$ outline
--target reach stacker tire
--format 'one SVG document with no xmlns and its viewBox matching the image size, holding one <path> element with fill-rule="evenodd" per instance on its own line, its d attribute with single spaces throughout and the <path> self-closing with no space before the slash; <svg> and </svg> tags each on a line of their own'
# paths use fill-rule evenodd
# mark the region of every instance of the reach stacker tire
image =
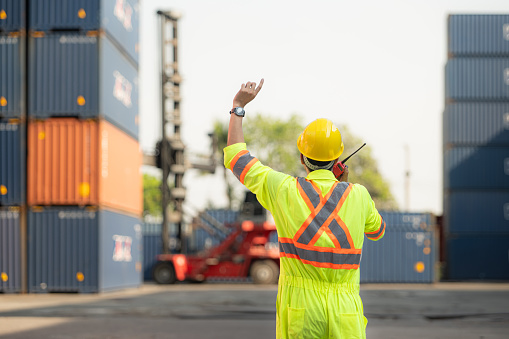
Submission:
<svg viewBox="0 0 509 339">
<path fill-rule="evenodd" d="M 176 281 L 176 274 L 174 268 L 172 264 L 168 262 L 160 262 L 155 265 L 155 266 L 153 270 L 153 278 L 156 283 L 161 284 L 174 284 Z"/>
<path fill-rule="evenodd" d="M 274 261 L 270 260 L 261 260 L 259 261 L 255 261 L 251 266 L 250 270 L 250 274 L 255 284 L 275 284 L 278 282 L 279 272 L 279 267 Z"/>
</svg>

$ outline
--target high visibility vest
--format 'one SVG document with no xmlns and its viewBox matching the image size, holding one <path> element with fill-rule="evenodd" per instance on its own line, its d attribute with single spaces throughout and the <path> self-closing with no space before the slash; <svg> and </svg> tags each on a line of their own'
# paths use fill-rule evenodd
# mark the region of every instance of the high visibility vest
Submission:
<svg viewBox="0 0 509 339">
<path fill-rule="evenodd" d="M 309 264 L 318 267 L 340 269 L 358 269 L 361 261 L 361 249 L 356 249 L 348 228 L 337 213 L 350 192 L 352 185 L 344 182 L 337 182 L 325 197 L 321 195 L 320 189 L 304 178 L 296 178 L 299 192 L 311 211 L 309 216 L 295 234 L 293 238 L 279 237 L 280 256 L 299 259 L 305 264 Z M 336 247 L 325 247 L 313 246 L 324 232 L 329 236 Z"/>
</svg>

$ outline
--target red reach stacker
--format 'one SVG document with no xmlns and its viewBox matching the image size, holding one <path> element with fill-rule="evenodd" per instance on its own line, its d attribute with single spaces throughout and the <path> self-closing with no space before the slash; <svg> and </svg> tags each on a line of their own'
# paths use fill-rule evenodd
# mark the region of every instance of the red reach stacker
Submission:
<svg viewBox="0 0 509 339">
<path fill-rule="evenodd" d="M 276 244 L 268 242 L 270 235 L 277 229 L 272 222 L 255 222 L 251 220 L 244 220 L 229 225 L 230 233 L 223 241 L 216 246 L 193 255 L 175 254 L 161 254 L 157 256 L 157 261 L 153 270 L 153 279 L 160 284 L 170 284 L 183 280 L 198 282 L 204 281 L 208 278 L 251 278 L 254 283 L 261 284 L 276 284 L 279 276 L 279 251 Z"/>
</svg>

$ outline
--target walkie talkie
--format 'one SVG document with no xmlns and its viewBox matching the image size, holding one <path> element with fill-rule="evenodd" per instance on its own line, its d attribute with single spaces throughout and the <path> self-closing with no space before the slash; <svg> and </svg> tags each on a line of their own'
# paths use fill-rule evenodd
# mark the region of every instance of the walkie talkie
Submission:
<svg viewBox="0 0 509 339">
<path fill-rule="evenodd" d="M 333 173 L 337 180 L 338 178 L 338 181 L 340 177 L 345 171 L 347 166 L 345 164 L 347 160 L 355 154 L 367 144 L 365 143 L 361 146 L 354 152 L 345 159 L 342 161 L 338 161 L 336 165 L 334 165 L 333 169 Z"/>
</svg>

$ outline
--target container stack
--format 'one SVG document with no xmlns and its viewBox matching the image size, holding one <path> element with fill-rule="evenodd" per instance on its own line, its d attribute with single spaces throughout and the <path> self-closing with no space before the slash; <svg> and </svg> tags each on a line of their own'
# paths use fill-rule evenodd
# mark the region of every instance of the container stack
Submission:
<svg viewBox="0 0 509 339">
<path fill-rule="evenodd" d="M 27 182 L 28 292 L 94 292 L 139 286 L 142 280 L 141 246 L 142 178 L 140 173 L 142 160 L 138 138 L 138 58 L 137 54 L 138 34 L 138 0 L 28 0 L 28 75 Z"/>
<path fill-rule="evenodd" d="M 445 71 L 445 93 L 446 103 L 443 118 L 444 172 L 444 221 L 446 242 L 447 278 L 453 280 L 509 280 L 509 263 L 508 259 L 509 243 L 509 15 L 450 15 L 448 21 L 448 59 Z"/>
<path fill-rule="evenodd" d="M 25 49 L 26 43 L 25 24 L 25 10 L 24 1 L 12 0 L 0 0 L 0 292 L 12 293 L 21 291 L 22 287 L 21 260 L 22 251 L 21 230 L 26 202 L 25 188 L 26 158 L 26 145 L 25 74 Z"/>
</svg>

